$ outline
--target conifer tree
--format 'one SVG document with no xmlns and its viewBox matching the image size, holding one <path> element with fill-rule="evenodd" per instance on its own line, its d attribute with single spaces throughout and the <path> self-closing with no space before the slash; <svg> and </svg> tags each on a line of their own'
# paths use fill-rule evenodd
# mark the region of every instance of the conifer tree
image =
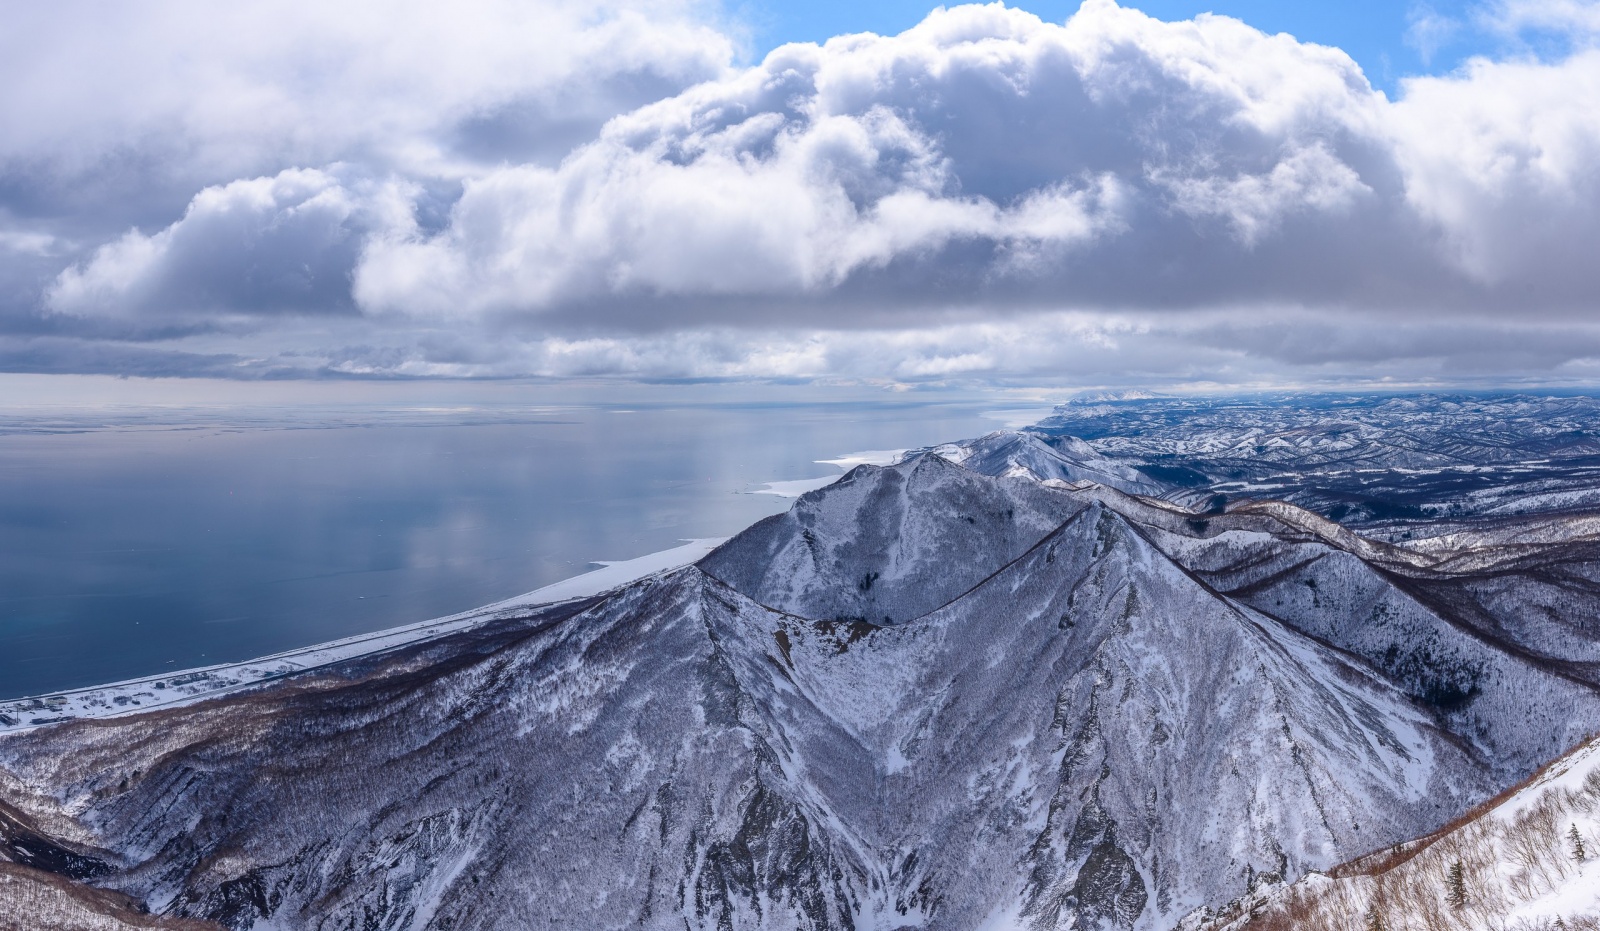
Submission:
<svg viewBox="0 0 1600 931">
<path fill-rule="evenodd" d="M 1374 900 L 1368 907 L 1364 920 L 1364 931 L 1388 931 L 1388 928 L 1378 907 L 1378 903 Z"/>
<path fill-rule="evenodd" d="M 1579 862 L 1585 861 L 1587 853 L 1582 837 L 1574 822 L 1570 827 L 1568 838 L 1572 848 L 1572 855 L 1573 859 Z"/>
<path fill-rule="evenodd" d="M 1452 908 L 1459 909 L 1463 908 L 1467 902 L 1467 893 L 1465 885 L 1464 867 L 1462 861 L 1458 859 L 1451 864 L 1446 877 L 1446 901 Z"/>
</svg>

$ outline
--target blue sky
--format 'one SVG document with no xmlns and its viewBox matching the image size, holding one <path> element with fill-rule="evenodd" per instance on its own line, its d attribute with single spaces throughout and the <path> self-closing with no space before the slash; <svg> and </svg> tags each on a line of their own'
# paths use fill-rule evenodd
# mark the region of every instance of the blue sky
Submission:
<svg viewBox="0 0 1600 931">
<path fill-rule="evenodd" d="M 1495 53 L 1503 43 L 1473 26 L 1473 14 L 1480 4 L 1451 0 L 1411 4 L 1394 0 L 1215 0 L 1143 0 L 1123 3 L 1166 21 L 1184 20 L 1206 12 L 1234 17 L 1270 33 L 1286 32 L 1303 41 L 1340 47 L 1360 64 L 1372 84 L 1394 97 L 1403 76 L 1449 72 L 1471 55 Z M 786 41 L 821 42 L 832 36 L 850 32 L 898 33 L 920 21 L 934 6 L 924 0 L 882 0 L 870 3 L 830 0 L 803 3 L 749 0 L 733 4 L 734 12 L 751 26 L 755 43 L 763 52 Z M 1079 8 L 1077 0 L 1024 0 L 1010 4 L 1051 21 L 1061 22 Z M 1425 60 L 1422 46 L 1426 27 L 1419 25 L 1431 14 L 1444 32 L 1435 31 L 1434 46 Z"/>
</svg>

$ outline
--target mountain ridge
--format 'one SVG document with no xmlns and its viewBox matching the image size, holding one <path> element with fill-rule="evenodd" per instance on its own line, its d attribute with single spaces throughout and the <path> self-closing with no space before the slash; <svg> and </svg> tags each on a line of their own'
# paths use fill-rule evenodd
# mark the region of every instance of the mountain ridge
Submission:
<svg viewBox="0 0 1600 931">
<path fill-rule="evenodd" d="M 1295 505 L 1233 500 L 1200 509 L 1018 467 L 1043 440 L 997 433 L 969 443 L 960 464 L 930 450 L 888 467 L 861 466 L 700 559 L 591 598 L 504 613 L 471 626 L 189 705 L 0 735 L 0 795 L 50 844 L 104 851 L 105 873 L 48 880 L 126 895 L 163 919 L 206 921 L 236 929 L 568 926 L 676 928 L 1166 928 L 1190 912 L 1432 830 L 1545 762 L 1600 720 L 1600 634 L 1561 615 L 1600 606 L 1600 556 L 1583 540 L 1527 546 L 1514 534 L 1476 539 L 1477 555 L 1374 541 Z"/>
</svg>

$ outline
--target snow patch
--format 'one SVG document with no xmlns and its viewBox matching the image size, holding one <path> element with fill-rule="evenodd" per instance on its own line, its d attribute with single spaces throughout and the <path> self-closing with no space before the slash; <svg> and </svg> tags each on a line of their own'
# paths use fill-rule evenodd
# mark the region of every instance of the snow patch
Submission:
<svg viewBox="0 0 1600 931">
<path fill-rule="evenodd" d="M 816 460 L 817 464 L 829 464 L 846 471 L 861 465 L 886 466 L 898 463 L 908 450 L 904 449 L 891 449 L 889 450 L 868 450 L 849 453 L 834 459 Z"/>
<path fill-rule="evenodd" d="M 826 486 L 838 480 L 838 476 L 825 476 L 816 478 L 770 482 L 764 484 L 762 488 L 753 490 L 751 494 L 764 494 L 787 498 L 797 498 L 806 493 Z"/>
<path fill-rule="evenodd" d="M 888 450 L 867 450 L 848 453 L 834 459 L 814 460 L 818 464 L 832 465 L 846 472 L 860 465 L 886 466 L 898 462 L 908 450 L 902 449 Z M 767 494 L 787 498 L 797 498 L 806 493 L 829 485 L 838 480 L 838 476 L 825 476 L 813 478 L 767 482 L 750 494 Z"/>
</svg>

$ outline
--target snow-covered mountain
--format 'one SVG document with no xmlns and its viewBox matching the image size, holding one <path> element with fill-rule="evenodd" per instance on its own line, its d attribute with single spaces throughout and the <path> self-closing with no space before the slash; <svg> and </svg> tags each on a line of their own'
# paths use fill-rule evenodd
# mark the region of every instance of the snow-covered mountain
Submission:
<svg viewBox="0 0 1600 931">
<path fill-rule="evenodd" d="M 783 929 L 1170 928 L 1183 916 L 1432 831 L 1530 773 L 1600 725 L 1600 525 L 1576 512 L 1482 525 L 1398 547 L 1285 502 L 1237 500 L 1196 511 L 1141 492 L 1174 487 L 1079 440 L 1000 433 L 851 472 L 688 565 L 594 596 L 515 610 L 203 701 L 118 717 L 71 720 L 0 737 L 0 908 L 44 927 L 152 927 L 181 920 L 238 929 L 561 928 Z"/>
<path fill-rule="evenodd" d="M 1311 930 L 1378 927 L 1393 930 L 1508 928 L 1520 931 L 1592 931 L 1600 926 L 1600 740 L 1589 741 L 1551 764 L 1533 778 L 1437 832 L 1358 858 L 1327 872 L 1311 873 L 1292 884 L 1268 884 L 1219 909 L 1201 909 L 1181 922 L 1180 931 L 1244 931 L 1290 927 Z"/>
<path fill-rule="evenodd" d="M 1392 529 L 1397 536 L 1424 524 L 1600 508 L 1600 401 L 1592 397 L 1498 394 L 1492 395 L 1290 396 L 1242 398 L 1125 398 L 1090 403 L 1068 402 L 1028 431 L 1049 438 L 1067 436 L 1083 442 L 1097 455 L 1164 483 L 1163 498 L 1199 507 L 1214 496 L 1282 499 L 1374 533 Z"/>
<path fill-rule="evenodd" d="M 931 452 L 974 471 L 993 476 L 1025 477 L 1039 481 L 1058 480 L 1072 484 L 1097 483 L 1135 494 L 1158 494 L 1167 489 L 1166 484 L 1143 473 L 1133 466 L 1104 456 L 1088 443 L 1069 435 L 1042 436 L 1032 432 L 998 431 L 976 439 L 907 452 L 908 457 Z"/>
</svg>

